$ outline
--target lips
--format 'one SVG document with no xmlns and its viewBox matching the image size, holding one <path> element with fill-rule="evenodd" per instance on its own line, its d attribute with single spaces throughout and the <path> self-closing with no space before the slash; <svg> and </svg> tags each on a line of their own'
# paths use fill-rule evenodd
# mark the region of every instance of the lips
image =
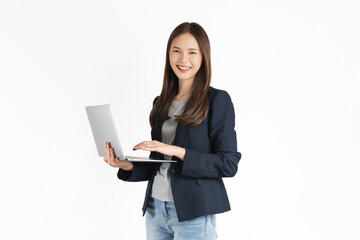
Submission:
<svg viewBox="0 0 360 240">
<path fill-rule="evenodd" d="M 191 69 L 191 67 L 182 65 L 176 65 L 180 72 L 184 73 Z"/>
</svg>

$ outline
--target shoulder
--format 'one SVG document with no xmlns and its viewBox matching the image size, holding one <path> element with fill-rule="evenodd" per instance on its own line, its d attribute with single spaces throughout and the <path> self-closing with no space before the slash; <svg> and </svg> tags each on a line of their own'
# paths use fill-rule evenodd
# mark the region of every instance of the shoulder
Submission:
<svg viewBox="0 0 360 240">
<path fill-rule="evenodd" d="M 234 128 L 235 122 L 235 113 L 233 104 L 230 96 L 227 91 L 213 88 L 211 87 L 209 90 L 209 109 L 208 116 L 211 127 L 211 131 L 220 131 L 220 129 L 224 130 L 225 129 L 230 130 Z"/>
<path fill-rule="evenodd" d="M 209 104 L 212 105 L 225 104 L 230 102 L 231 104 L 231 98 L 227 91 L 210 87 L 209 90 L 208 96 L 209 100 Z"/>
</svg>

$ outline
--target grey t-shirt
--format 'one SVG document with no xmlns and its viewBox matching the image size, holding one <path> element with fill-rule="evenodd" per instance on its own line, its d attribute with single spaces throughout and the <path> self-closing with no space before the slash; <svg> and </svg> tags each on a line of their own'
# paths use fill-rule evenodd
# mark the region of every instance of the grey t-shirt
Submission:
<svg viewBox="0 0 360 240">
<path fill-rule="evenodd" d="M 153 183 L 151 195 L 152 197 L 162 201 L 173 202 L 173 199 L 170 182 L 169 168 L 171 163 L 162 163 L 154 179 L 154 183 Z M 173 145 L 174 143 L 177 125 L 179 125 L 175 119 L 174 115 L 181 115 L 184 111 L 186 106 L 187 100 L 177 101 L 173 100 L 169 109 L 168 116 L 171 118 L 165 121 L 164 122 L 162 128 L 162 142 L 168 144 Z M 171 159 L 171 157 L 165 155 L 165 159 Z"/>
</svg>

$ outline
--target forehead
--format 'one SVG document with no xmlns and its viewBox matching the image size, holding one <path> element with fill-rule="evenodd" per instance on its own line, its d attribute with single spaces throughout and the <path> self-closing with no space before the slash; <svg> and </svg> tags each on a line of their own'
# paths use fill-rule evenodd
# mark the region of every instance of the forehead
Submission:
<svg viewBox="0 0 360 240">
<path fill-rule="evenodd" d="M 189 33 L 184 33 L 180 35 L 173 39 L 171 46 L 172 47 L 178 47 L 182 49 L 194 48 L 199 49 L 199 46 L 197 41 L 194 36 Z"/>
</svg>

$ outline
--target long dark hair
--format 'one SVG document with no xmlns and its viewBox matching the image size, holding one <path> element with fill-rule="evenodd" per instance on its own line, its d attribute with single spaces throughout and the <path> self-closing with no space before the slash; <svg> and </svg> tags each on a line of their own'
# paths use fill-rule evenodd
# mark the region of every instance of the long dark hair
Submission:
<svg viewBox="0 0 360 240">
<path fill-rule="evenodd" d="M 176 117 L 176 119 L 180 125 L 198 126 L 206 117 L 209 109 L 208 96 L 208 92 L 210 87 L 211 75 L 210 43 L 207 35 L 203 28 L 199 24 L 192 22 L 184 22 L 175 28 L 171 34 L 167 43 L 165 68 L 162 91 L 155 103 L 149 117 L 151 127 L 153 128 L 158 124 L 160 119 L 165 120 L 169 119 L 168 112 L 172 101 L 177 94 L 179 89 L 179 82 L 178 78 L 170 66 L 169 55 L 171 45 L 174 38 L 184 33 L 189 33 L 197 40 L 202 56 L 202 62 L 200 68 L 197 73 L 192 88 L 192 93 L 187 105 L 187 111 Z"/>
</svg>

